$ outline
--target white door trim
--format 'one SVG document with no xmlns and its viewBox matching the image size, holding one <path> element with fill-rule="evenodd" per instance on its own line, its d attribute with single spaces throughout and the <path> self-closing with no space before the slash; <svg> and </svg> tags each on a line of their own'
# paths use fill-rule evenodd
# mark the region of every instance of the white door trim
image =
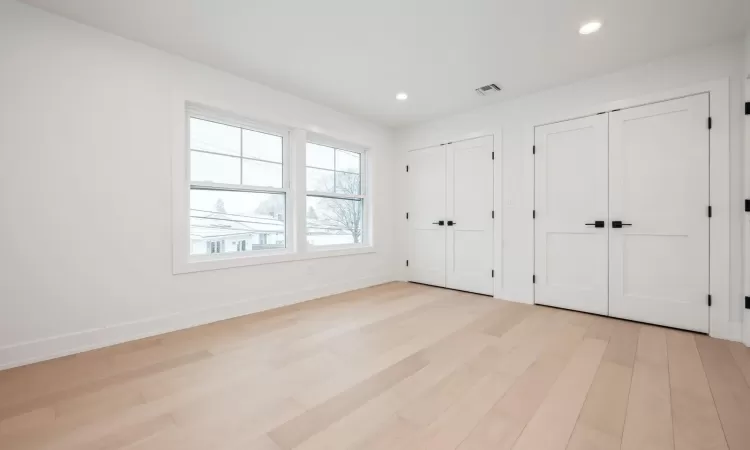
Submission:
<svg viewBox="0 0 750 450">
<path fill-rule="evenodd" d="M 710 200 L 713 211 L 710 233 L 710 289 L 712 297 L 712 306 L 710 310 L 709 331 L 710 336 L 737 341 L 742 340 L 740 324 L 730 321 L 730 186 L 729 77 L 682 88 L 580 108 L 572 107 L 569 113 L 551 115 L 544 113 L 523 127 L 525 148 L 529 149 L 525 157 L 526 167 L 532 168 L 535 161 L 531 149 L 534 144 L 534 130 L 536 126 L 587 116 L 598 113 L 644 105 L 704 93 L 710 93 L 710 115 L 713 119 L 713 126 L 709 137 L 710 147 Z M 533 230 L 534 223 L 531 214 L 534 207 L 534 177 L 526 177 L 525 186 L 526 197 L 525 202 L 528 208 L 529 229 Z M 534 269 L 533 263 L 529 268 L 528 278 L 532 295 L 529 303 L 533 303 L 533 285 L 531 281 Z M 529 234 L 533 248 L 534 232 Z"/>
</svg>

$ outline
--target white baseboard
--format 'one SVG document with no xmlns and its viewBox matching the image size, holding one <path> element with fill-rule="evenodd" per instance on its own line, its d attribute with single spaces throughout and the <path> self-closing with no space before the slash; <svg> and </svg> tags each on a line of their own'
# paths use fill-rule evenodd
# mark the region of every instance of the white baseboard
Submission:
<svg viewBox="0 0 750 450">
<path fill-rule="evenodd" d="M 301 291 L 290 292 L 249 300 L 244 300 L 197 310 L 188 311 L 126 323 L 119 324 L 10 345 L 0 348 L 0 370 L 11 368 L 60 357 L 187 328 L 250 314 L 344 292 L 394 281 L 393 274 L 388 274 L 363 278 Z"/>
</svg>

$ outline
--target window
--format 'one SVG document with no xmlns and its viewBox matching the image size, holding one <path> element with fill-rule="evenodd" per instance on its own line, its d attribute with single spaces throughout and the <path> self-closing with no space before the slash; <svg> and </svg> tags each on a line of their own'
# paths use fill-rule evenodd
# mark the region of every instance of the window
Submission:
<svg viewBox="0 0 750 450">
<path fill-rule="evenodd" d="M 206 116 L 189 111 L 188 126 L 189 131 L 190 185 L 189 201 L 190 219 L 190 255 L 195 256 L 284 250 L 287 245 L 287 198 L 289 184 L 285 166 L 285 157 L 288 133 Z"/>
<path fill-rule="evenodd" d="M 173 172 L 185 174 L 174 182 L 174 273 L 181 273 L 334 256 L 374 252 L 371 239 L 367 192 L 367 151 L 352 144 L 346 144 L 303 130 L 259 124 L 236 115 L 188 102 L 185 119 L 185 143 L 173 159 Z"/>
<path fill-rule="evenodd" d="M 359 245 L 365 242 L 365 200 L 363 182 L 364 153 L 308 141 L 306 148 L 306 178 L 307 198 L 306 204 L 307 244 L 313 246 Z"/>
</svg>

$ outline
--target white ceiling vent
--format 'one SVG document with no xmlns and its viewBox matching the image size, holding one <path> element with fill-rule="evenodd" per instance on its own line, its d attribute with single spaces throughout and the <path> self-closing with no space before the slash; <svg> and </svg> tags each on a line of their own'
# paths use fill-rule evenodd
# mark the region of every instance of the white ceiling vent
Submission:
<svg viewBox="0 0 750 450">
<path fill-rule="evenodd" d="M 494 84 L 488 84 L 490 85 L 483 86 L 475 90 L 479 95 L 484 96 L 497 92 L 501 91 L 501 89 L 498 85 Z"/>
</svg>

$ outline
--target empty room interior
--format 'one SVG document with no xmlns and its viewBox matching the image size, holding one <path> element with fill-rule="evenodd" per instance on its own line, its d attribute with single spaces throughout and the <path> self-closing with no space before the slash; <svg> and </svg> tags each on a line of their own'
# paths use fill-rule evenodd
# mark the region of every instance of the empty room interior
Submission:
<svg viewBox="0 0 750 450">
<path fill-rule="evenodd" d="M 0 233 L 4 244 L 0 253 L 0 450 L 750 450 L 750 0 L 0 0 Z"/>
</svg>

